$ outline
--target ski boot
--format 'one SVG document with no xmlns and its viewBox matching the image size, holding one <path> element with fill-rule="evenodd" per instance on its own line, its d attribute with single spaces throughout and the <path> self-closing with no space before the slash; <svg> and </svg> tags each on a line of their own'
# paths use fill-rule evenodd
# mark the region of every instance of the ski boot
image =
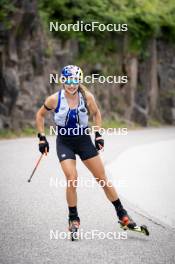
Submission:
<svg viewBox="0 0 175 264">
<path fill-rule="evenodd" d="M 147 236 L 149 236 L 149 232 L 147 228 L 148 227 L 144 225 L 140 226 L 137 226 L 136 224 L 128 214 L 127 214 L 123 216 L 119 219 L 120 226 L 122 229 L 126 231 L 127 230 L 129 230 L 137 232 L 142 233 Z"/>
<path fill-rule="evenodd" d="M 78 238 L 78 232 L 80 224 L 80 219 L 70 220 L 69 218 L 69 228 L 68 228 L 70 232 L 71 240 L 72 241 L 78 240 L 79 236 Z"/>
</svg>

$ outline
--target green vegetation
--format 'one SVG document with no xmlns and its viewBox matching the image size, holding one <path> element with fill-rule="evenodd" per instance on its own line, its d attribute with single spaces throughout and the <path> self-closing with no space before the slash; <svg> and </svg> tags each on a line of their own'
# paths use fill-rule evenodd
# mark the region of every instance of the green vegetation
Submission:
<svg viewBox="0 0 175 264">
<path fill-rule="evenodd" d="M 11 26 L 11 22 L 13 22 L 8 19 L 8 18 L 10 15 L 11 14 L 14 12 L 15 12 L 16 9 L 14 5 L 11 0 L 1 0 L 0 3 L 0 22 L 3 22 L 4 27 L 7 29 L 9 29 Z"/>
<path fill-rule="evenodd" d="M 37 132 L 35 128 L 27 127 L 24 128 L 20 130 L 14 130 L 6 129 L 0 130 L 0 139 L 10 139 L 22 137 L 34 137 L 32 136 L 36 137 L 37 136 Z M 49 128 L 45 128 L 45 131 L 46 135 L 49 135 Z"/>
<path fill-rule="evenodd" d="M 105 128 L 118 128 L 127 127 L 128 129 L 128 123 L 125 122 L 121 120 L 115 121 L 117 120 L 110 119 L 112 120 L 106 119 L 104 119 L 103 122 L 102 127 Z"/>
<path fill-rule="evenodd" d="M 53 32 L 53 34 L 63 40 L 74 38 L 78 39 L 79 43 L 80 53 L 78 60 L 83 61 L 86 56 L 87 63 L 94 64 L 97 60 L 104 65 L 107 59 L 113 57 L 113 54 L 122 46 L 116 40 L 119 35 L 127 35 L 127 48 L 130 52 L 142 54 L 144 56 L 145 47 L 148 40 L 152 37 L 164 38 L 174 42 L 175 40 L 175 0 L 154 0 L 150 1 L 146 0 L 114 0 L 110 1 L 106 0 L 51 0 L 38 0 L 38 8 L 40 16 L 46 31 L 49 32 L 49 21 L 56 21 L 60 24 L 74 24 L 78 21 L 83 21 L 84 25 L 93 21 L 97 21 L 106 25 L 109 24 L 128 24 L 128 32 L 114 32 L 100 31 L 96 29 L 93 31 L 63 31 Z M 2 21 L 7 29 L 11 26 L 11 22 L 10 18 L 13 12 L 19 8 L 16 1 L 10 0 L 0 0 L 0 22 Z M 45 54 L 48 56 L 53 52 L 49 46 Z M 109 59 L 109 64 L 112 62 Z"/>
<path fill-rule="evenodd" d="M 148 126 L 157 128 L 162 127 L 163 124 L 159 121 L 155 119 L 152 118 L 148 120 Z"/>
<path fill-rule="evenodd" d="M 36 136 L 36 129 L 27 127 L 21 130 L 14 130 L 6 129 L 0 130 L 0 139 L 10 139 L 22 137 L 27 137 Z"/>
<path fill-rule="evenodd" d="M 49 21 L 58 21 L 59 23 L 72 24 L 77 22 L 75 21 L 83 21 L 85 24 L 93 21 L 97 21 L 104 24 L 112 23 L 115 24 L 128 24 L 129 47 L 132 52 L 140 52 L 144 50 L 144 47 L 148 38 L 152 36 L 167 38 L 173 41 L 175 40 L 175 0 L 154 0 L 150 1 L 144 0 L 115 0 L 111 1 L 103 0 L 86 0 L 88 1 L 80 0 L 54 0 L 50 1 L 46 0 L 39 0 L 39 6 L 40 14 L 49 28 Z M 107 32 L 105 31 L 101 32 L 96 30 L 93 32 L 72 32 L 74 31 L 55 32 L 54 34 L 64 39 L 69 38 L 77 38 L 81 44 L 83 56 L 91 47 L 92 50 L 99 45 L 103 48 L 102 50 L 103 54 L 115 50 L 116 32 Z"/>
</svg>

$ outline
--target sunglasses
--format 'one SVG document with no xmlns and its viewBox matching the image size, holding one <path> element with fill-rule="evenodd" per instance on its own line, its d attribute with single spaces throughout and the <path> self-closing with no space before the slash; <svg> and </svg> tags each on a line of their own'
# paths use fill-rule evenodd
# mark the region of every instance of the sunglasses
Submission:
<svg viewBox="0 0 175 264">
<path fill-rule="evenodd" d="M 65 84 L 69 85 L 74 84 L 76 85 L 79 84 L 79 81 L 74 79 L 69 79 L 65 81 Z"/>
</svg>

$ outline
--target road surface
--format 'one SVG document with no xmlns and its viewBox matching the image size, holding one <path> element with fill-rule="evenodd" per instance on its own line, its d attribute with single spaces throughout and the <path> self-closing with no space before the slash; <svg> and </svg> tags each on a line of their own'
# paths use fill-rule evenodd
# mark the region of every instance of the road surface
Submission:
<svg viewBox="0 0 175 264">
<path fill-rule="evenodd" d="M 128 198 L 127 195 L 122 197 L 122 201 L 134 219 L 139 224 L 144 224 L 148 226 L 151 234 L 149 237 L 131 232 L 128 232 L 126 236 L 119 227 L 113 206 L 108 201 L 100 187 L 96 184 L 87 186 L 87 181 L 91 182 L 92 177 L 83 164 L 77 158 L 77 165 L 79 176 L 82 183 L 78 188 L 78 207 L 81 220 L 81 229 L 83 234 L 87 233 L 92 234 L 92 229 L 97 235 L 92 239 L 83 238 L 75 243 L 61 237 L 62 232 L 67 232 L 67 207 L 65 197 L 64 177 L 62 173 L 56 156 L 55 143 L 55 137 L 49 137 L 50 147 L 50 154 L 43 159 L 33 178 L 31 183 L 26 182 L 29 176 L 39 155 L 37 148 L 37 139 L 33 138 L 26 138 L 0 141 L 0 147 L 1 151 L 0 160 L 1 171 L 0 182 L 0 195 L 1 199 L 0 220 L 0 264 L 34 264 L 81 263 L 86 264 L 90 263 L 97 264 L 105 263 L 120 264 L 136 264 L 147 263 L 171 264 L 175 263 L 175 238 L 174 229 L 170 226 L 163 222 L 155 220 L 153 214 L 149 218 L 141 212 L 139 212 Z M 123 153 L 133 147 L 154 143 L 161 141 L 175 140 L 175 128 L 167 128 L 165 129 L 151 129 L 129 132 L 128 136 L 105 136 L 105 151 L 103 154 L 103 158 L 106 168 L 113 161 Z M 108 232 L 117 233 L 111 240 L 107 236 Z M 105 235 L 104 239 L 100 239 L 99 234 L 103 233 Z"/>
<path fill-rule="evenodd" d="M 146 214 L 151 217 L 152 215 L 160 221 L 164 222 L 169 225 L 175 228 L 175 187 L 175 165 L 174 161 L 175 153 L 175 139 L 171 139 L 167 140 L 162 140 L 158 142 L 132 147 L 125 151 L 114 160 L 106 165 L 112 177 L 113 183 L 118 189 L 121 195 L 127 198 L 134 205 L 135 209 L 139 207 L 139 211 L 143 211 L 144 207 L 144 216 Z"/>
</svg>

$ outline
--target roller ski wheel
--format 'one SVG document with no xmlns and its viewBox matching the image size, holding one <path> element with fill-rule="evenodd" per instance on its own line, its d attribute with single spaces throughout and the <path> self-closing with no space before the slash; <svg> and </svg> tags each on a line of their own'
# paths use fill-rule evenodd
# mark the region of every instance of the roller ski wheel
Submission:
<svg viewBox="0 0 175 264">
<path fill-rule="evenodd" d="M 75 241 L 79 239 L 78 233 L 80 224 L 80 221 L 76 220 L 69 220 L 69 228 L 68 228 L 70 232 L 70 237 L 71 241 Z"/>
<path fill-rule="evenodd" d="M 121 220 L 119 220 L 120 227 L 124 230 L 127 231 L 125 230 L 130 230 L 135 232 L 142 233 L 147 236 L 149 236 L 149 232 L 147 226 L 143 225 L 141 226 L 137 226 L 135 222 L 128 216 L 124 216 Z"/>
</svg>

